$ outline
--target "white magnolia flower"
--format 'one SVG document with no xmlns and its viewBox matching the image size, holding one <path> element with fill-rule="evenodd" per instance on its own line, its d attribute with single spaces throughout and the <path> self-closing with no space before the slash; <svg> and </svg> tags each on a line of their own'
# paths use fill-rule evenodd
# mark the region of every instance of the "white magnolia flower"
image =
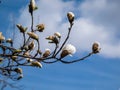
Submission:
<svg viewBox="0 0 120 90">
<path fill-rule="evenodd" d="M 74 16 L 75 16 L 73 12 L 68 12 L 67 15 L 69 21 L 71 24 L 74 20 Z"/>
<path fill-rule="evenodd" d="M 72 45 L 70 44 L 68 44 L 62 49 L 61 58 L 64 58 L 65 56 L 74 54 L 76 52 L 76 48 Z"/>
<path fill-rule="evenodd" d="M 92 47 L 92 51 L 94 54 L 99 53 L 100 49 L 101 51 L 100 44 L 100 43 L 96 41 L 96 42 L 93 43 Z"/>
<path fill-rule="evenodd" d="M 53 34 L 59 38 L 61 38 L 61 34 L 58 32 L 57 32 Z"/>
</svg>

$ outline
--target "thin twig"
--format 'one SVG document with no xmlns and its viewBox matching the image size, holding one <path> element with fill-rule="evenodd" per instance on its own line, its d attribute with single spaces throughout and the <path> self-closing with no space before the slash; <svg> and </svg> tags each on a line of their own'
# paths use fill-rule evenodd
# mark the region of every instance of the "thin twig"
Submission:
<svg viewBox="0 0 120 90">
<path fill-rule="evenodd" d="M 42 62 L 49 64 L 51 64 L 59 61 L 65 64 L 68 64 L 78 62 L 84 60 L 92 55 L 93 55 L 93 53 L 89 53 L 89 54 L 79 59 L 70 61 L 59 59 L 61 58 L 52 58 L 56 60 L 52 61 L 47 61 L 43 60 Z"/>
<path fill-rule="evenodd" d="M 79 59 L 70 61 L 66 61 L 61 59 L 56 58 L 57 60 L 63 62 L 61 63 L 68 64 L 78 62 L 84 60 L 92 55 L 93 55 L 93 53 L 89 53 L 89 54 Z"/>
<path fill-rule="evenodd" d="M 68 29 L 68 34 L 65 40 L 60 48 L 55 55 L 56 56 L 62 49 L 66 43 L 69 38 L 70 34 L 73 24 L 70 24 L 70 27 Z"/>
</svg>

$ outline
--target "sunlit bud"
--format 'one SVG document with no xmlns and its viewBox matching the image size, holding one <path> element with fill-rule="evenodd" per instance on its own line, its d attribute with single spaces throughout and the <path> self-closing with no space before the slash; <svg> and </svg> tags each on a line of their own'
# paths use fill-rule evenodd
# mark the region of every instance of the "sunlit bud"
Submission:
<svg viewBox="0 0 120 90">
<path fill-rule="evenodd" d="M 68 12 L 67 15 L 69 21 L 71 24 L 74 20 L 74 13 L 72 12 Z"/>
<path fill-rule="evenodd" d="M 23 78 L 23 74 L 19 74 L 21 75 L 16 79 L 19 80 Z"/>
<path fill-rule="evenodd" d="M 98 42 L 94 42 L 92 46 L 92 52 L 95 54 L 100 52 L 101 48 L 100 47 L 100 43 Z"/>
<path fill-rule="evenodd" d="M 54 36 L 49 36 L 45 39 L 49 40 L 53 40 L 54 38 Z"/>
<path fill-rule="evenodd" d="M 14 62 L 17 58 L 17 56 L 12 56 L 13 57 L 11 57 L 13 61 L 14 59 Z"/>
<path fill-rule="evenodd" d="M 16 50 L 15 49 L 13 53 L 15 54 L 16 53 L 21 53 L 23 51 L 21 49 L 17 49 Z"/>
<path fill-rule="evenodd" d="M 20 31 L 22 33 L 26 32 L 27 28 L 24 28 L 22 25 L 18 24 L 16 25 L 17 27 Z"/>
<path fill-rule="evenodd" d="M 27 51 L 29 49 L 27 45 L 26 45 L 22 48 L 25 49 Z"/>
<path fill-rule="evenodd" d="M 32 63 L 31 61 L 31 66 L 42 68 L 42 64 L 41 63 L 37 61 L 33 61 Z"/>
<path fill-rule="evenodd" d="M 57 32 L 53 34 L 59 38 L 61 38 L 61 34 L 58 32 Z"/>
<path fill-rule="evenodd" d="M 5 39 L 5 38 L 2 34 L 2 32 L 0 32 L 0 41 L 4 41 Z"/>
<path fill-rule="evenodd" d="M 0 58 L 0 62 L 4 61 L 3 60 L 3 58 Z"/>
<path fill-rule="evenodd" d="M 57 44 L 59 42 L 57 38 L 54 36 L 50 36 L 45 39 L 50 40 L 52 40 L 48 43 L 56 43 Z"/>
<path fill-rule="evenodd" d="M 31 0 L 30 3 L 29 7 L 29 11 L 30 13 L 37 9 L 37 7 L 35 1 L 36 0 Z"/>
<path fill-rule="evenodd" d="M 52 41 L 57 44 L 58 42 L 59 44 L 59 42 L 58 38 L 54 37 Z"/>
<path fill-rule="evenodd" d="M 35 1 L 36 0 L 31 0 L 30 3 L 34 11 L 35 6 L 36 8 Z"/>
<path fill-rule="evenodd" d="M 26 53 L 25 51 L 23 55 L 25 56 L 29 56 L 30 55 L 29 51 L 26 51 Z"/>
<path fill-rule="evenodd" d="M 11 38 L 9 38 L 5 41 L 8 43 L 12 43 L 13 42 Z"/>
<path fill-rule="evenodd" d="M 51 51 L 49 50 L 51 49 L 46 49 L 44 54 L 43 55 L 44 58 L 49 56 Z"/>
<path fill-rule="evenodd" d="M 42 54 L 41 50 L 37 50 L 37 52 L 41 55 Z"/>
<path fill-rule="evenodd" d="M 38 35 L 33 32 L 28 32 L 27 34 L 32 38 L 38 40 L 39 36 L 38 38 Z"/>
<path fill-rule="evenodd" d="M 67 44 L 62 50 L 61 54 L 61 58 L 64 58 L 65 56 L 74 54 L 76 52 L 76 48 L 72 45 L 71 44 Z"/>
<path fill-rule="evenodd" d="M 14 71 L 18 73 L 22 74 L 22 69 L 20 68 L 15 68 Z"/>
<path fill-rule="evenodd" d="M 40 24 L 35 27 L 37 27 L 37 31 L 42 32 L 43 32 L 44 28 L 45 28 L 44 24 Z"/>
<path fill-rule="evenodd" d="M 29 62 L 33 62 L 33 60 L 29 58 L 27 58 L 25 59 Z"/>
<path fill-rule="evenodd" d="M 30 50 L 33 50 L 35 46 L 34 41 L 32 41 L 28 46 L 29 51 Z"/>
</svg>

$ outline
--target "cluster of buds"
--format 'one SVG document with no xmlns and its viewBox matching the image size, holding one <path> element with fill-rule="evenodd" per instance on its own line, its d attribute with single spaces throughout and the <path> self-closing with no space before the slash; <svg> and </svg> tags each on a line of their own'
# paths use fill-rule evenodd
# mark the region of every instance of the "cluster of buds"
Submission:
<svg viewBox="0 0 120 90">
<path fill-rule="evenodd" d="M 27 26 L 25 29 L 22 25 L 18 24 L 16 25 L 18 29 L 19 29 L 21 33 L 25 33 L 27 29 Z"/>
<path fill-rule="evenodd" d="M 53 43 L 58 44 L 61 37 L 61 34 L 58 32 L 56 32 L 56 34 L 55 32 L 53 36 L 48 36 L 46 39 L 51 41 L 48 43 Z"/>
<path fill-rule="evenodd" d="M 2 32 L 0 32 L 0 42 L 4 41 L 5 39 L 5 38 L 2 34 Z"/>
<path fill-rule="evenodd" d="M 98 42 L 94 42 L 92 46 L 92 53 L 97 54 L 95 53 L 99 53 L 101 49 L 100 47 L 100 43 Z"/>
<path fill-rule="evenodd" d="M 0 63 L 3 63 L 4 61 L 4 59 L 8 59 L 8 64 L 3 64 L 8 66 L 0 70 L 6 73 L 2 75 L 11 76 L 15 73 L 18 76 L 17 80 L 23 78 L 23 73 L 21 68 L 18 68 L 18 66 L 29 66 L 42 68 L 42 64 L 41 63 L 42 61 L 45 63 L 53 63 L 57 61 L 62 61 L 60 62 L 66 63 L 66 61 L 62 59 L 69 55 L 71 56 L 72 55 L 76 52 L 76 49 L 74 45 L 68 44 L 66 46 L 66 43 L 69 37 L 71 29 L 72 29 L 72 25 L 74 24 L 74 18 L 75 16 L 73 12 L 68 12 L 67 14 L 67 18 L 69 22 L 70 26 L 68 29 L 69 31 L 66 38 L 65 39 L 62 44 L 60 42 L 61 38 L 61 34 L 58 32 L 56 32 L 52 35 L 47 37 L 46 39 L 49 40 L 49 43 L 53 43 L 55 46 L 54 52 L 53 50 L 52 53 L 50 49 L 46 49 L 45 52 L 41 52 L 41 50 L 39 40 L 39 35 L 36 33 L 41 32 L 43 32 L 45 28 L 45 26 L 44 24 L 40 24 L 36 25 L 36 29 L 34 31 L 34 24 L 33 19 L 34 21 L 33 12 L 33 11 L 37 9 L 37 7 L 35 1 L 36 0 L 30 0 L 29 9 L 29 13 L 30 11 L 32 21 L 31 26 L 31 30 L 27 32 L 26 32 L 28 28 L 23 27 L 21 24 L 18 24 L 16 25 L 20 32 L 21 33 L 23 34 L 23 42 L 22 46 L 19 47 L 21 48 L 15 48 L 13 44 L 13 40 L 10 38 L 9 37 L 6 41 L 5 38 L 2 34 L 2 32 L 0 32 L 0 48 L 2 52 L 1 54 L 0 52 Z M 78 60 L 74 60 L 74 62 L 84 59 L 92 54 L 94 54 L 99 53 L 101 48 L 100 49 L 100 44 L 98 42 L 94 42 L 92 46 L 92 53 L 89 55 Z M 56 61 L 44 61 L 42 60 L 47 60 L 48 59 L 56 59 Z M 31 53 L 34 48 L 36 52 L 35 54 Z M 36 51 L 35 44 L 35 40 L 37 43 L 37 49 Z M 56 56 L 60 55 L 59 58 Z M 5 47 L 4 44 L 2 43 L 6 43 L 5 44 Z M 7 43 L 11 43 L 9 44 L 6 44 Z M 6 46 L 7 45 L 9 45 L 10 46 Z M 12 63 L 10 62 L 11 60 L 12 62 Z M 27 34 L 27 38 L 26 36 Z M 4 42 L 5 40 L 6 42 Z M 71 63 L 70 61 L 69 63 Z M 12 73 L 13 71 L 14 73 Z"/>
<path fill-rule="evenodd" d="M 65 56 L 74 54 L 76 52 L 76 48 L 72 45 L 70 44 L 68 44 L 64 47 L 63 48 L 61 53 L 61 57 L 59 58 L 64 58 Z"/>
</svg>

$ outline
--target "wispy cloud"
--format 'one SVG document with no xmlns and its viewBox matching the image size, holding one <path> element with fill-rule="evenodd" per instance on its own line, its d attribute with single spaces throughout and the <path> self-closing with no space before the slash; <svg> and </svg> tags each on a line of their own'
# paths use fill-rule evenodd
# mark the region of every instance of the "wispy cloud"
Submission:
<svg viewBox="0 0 120 90">
<path fill-rule="evenodd" d="M 64 35 L 63 38 L 65 37 L 67 30 L 67 29 L 69 25 L 67 21 L 66 23 L 67 18 L 66 17 L 66 13 L 69 11 L 74 11 L 72 12 L 79 14 L 77 15 L 82 17 L 76 17 L 75 21 L 71 36 L 69 42 L 73 44 L 77 47 L 80 52 L 84 50 L 85 51 L 90 51 L 92 43 L 95 41 L 99 41 L 101 44 L 102 49 L 101 51 L 101 55 L 107 57 L 120 58 L 120 54 L 119 56 L 120 50 L 120 43 L 119 36 L 120 36 L 119 32 L 120 24 L 119 26 L 120 16 L 120 10 L 119 12 L 120 5 L 119 7 L 120 1 L 118 0 L 113 0 L 115 1 L 109 0 L 87 0 L 83 1 L 76 9 L 75 4 L 77 2 L 73 1 L 64 2 L 61 0 L 54 0 L 54 2 L 52 2 L 49 0 L 39 0 L 41 1 L 37 1 L 38 8 L 40 8 L 34 13 L 35 20 L 34 26 L 35 25 L 39 23 L 44 23 L 46 27 L 45 32 L 44 32 L 40 34 L 40 38 L 42 46 L 46 47 L 52 47 L 52 45 L 50 46 L 47 43 L 47 41 L 45 41 L 45 36 L 51 35 L 52 34 L 57 31 L 62 33 Z M 30 15 L 28 12 L 28 7 L 27 5 L 25 9 L 24 7 L 21 11 L 21 14 L 19 18 L 18 23 L 22 23 L 25 27 L 26 26 L 30 27 L 30 23 L 31 19 L 30 20 Z"/>
</svg>

